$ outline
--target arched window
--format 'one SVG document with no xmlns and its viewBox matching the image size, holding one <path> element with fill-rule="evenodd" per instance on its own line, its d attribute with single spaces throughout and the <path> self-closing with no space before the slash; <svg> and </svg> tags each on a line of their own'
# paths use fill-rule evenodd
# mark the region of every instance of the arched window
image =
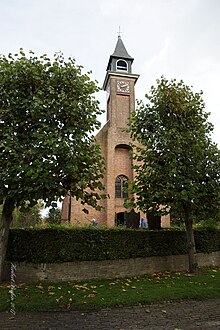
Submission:
<svg viewBox="0 0 220 330">
<path fill-rule="evenodd" d="M 124 190 L 127 188 L 128 188 L 128 178 L 126 177 L 127 176 L 121 175 L 117 177 L 115 183 L 115 197 L 118 198 L 128 198 L 128 192 Z"/>
<path fill-rule="evenodd" d="M 128 65 L 126 61 L 122 60 L 118 60 L 116 66 L 117 71 L 127 71 L 128 69 Z"/>
</svg>

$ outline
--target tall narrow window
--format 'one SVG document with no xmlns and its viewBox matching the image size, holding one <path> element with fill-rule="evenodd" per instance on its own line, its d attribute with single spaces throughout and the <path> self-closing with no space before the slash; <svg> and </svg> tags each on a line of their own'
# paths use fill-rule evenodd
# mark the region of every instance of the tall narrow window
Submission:
<svg viewBox="0 0 220 330">
<path fill-rule="evenodd" d="M 126 61 L 122 60 L 118 60 L 117 63 L 116 67 L 117 71 L 127 71 L 128 69 L 128 65 Z"/>
<path fill-rule="evenodd" d="M 128 198 L 128 193 L 129 192 L 125 191 L 128 187 L 128 178 L 122 175 L 121 175 L 117 177 L 115 183 L 115 197 L 118 198 Z"/>
</svg>

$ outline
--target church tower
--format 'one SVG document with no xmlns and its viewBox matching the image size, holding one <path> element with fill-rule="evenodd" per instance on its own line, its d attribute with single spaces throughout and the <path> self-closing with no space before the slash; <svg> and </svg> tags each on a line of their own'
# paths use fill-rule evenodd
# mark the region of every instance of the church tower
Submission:
<svg viewBox="0 0 220 330">
<path fill-rule="evenodd" d="M 107 66 L 103 87 L 107 95 L 107 114 L 106 123 L 96 136 L 96 141 L 100 146 L 105 161 L 106 169 L 103 182 L 105 188 L 105 193 L 109 195 L 108 199 L 100 201 L 100 205 L 103 207 L 101 211 L 97 211 L 88 205 L 86 207 L 90 214 L 86 215 L 82 210 L 83 208 L 79 201 L 69 196 L 64 199 L 62 210 L 62 223 L 68 222 L 72 224 L 76 224 L 89 223 L 94 217 L 100 225 L 112 226 L 117 225 L 123 225 L 127 223 L 126 215 L 127 211 L 124 206 L 124 202 L 128 195 L 123 188 L 127 186 L 128 180 L 132 180 L 134 176 L 132 166 L 132 160 L 130 156 L 130 138 L 129 134 L 126 130 L 131 114 L 135 109 L 135 84 L 139 76 L 132 73 L 132 64 L 134 59 L 129 55 L 120 36 L 119 36 L 113 53 L 110 57 Z"/>
<path fill-rule="evenodd" d="M 89 224 L 94 217 L 97 220 L 98 224 L 110 227 L 117 225 L 125 225 L 129 227 L 139 227 L 140 217 L 146 217 L 143 213 L 132 209 L 129 210 L 124 207 L 125 198 L 130 197 L 124 188 L 127 187 L 129 180 L 133 180 L 135 175 L 130 154 L 131 150 L 130 141 L 131 143 L 130 134 L 126 131 L 131 115 L 135 110 L 135 83 L 140 75 L 132 73 L 133 58 L 128 53 L 120 36 L 119 36 L 113 53 L 110 57 L 107 66 L 103 87 L 107 95 L 107 116 L 105 124 L 96 136 L 96 143 L 100 146 L 102 154 L 105 160 L 105 164 L 106 168 L 103 180 L 105 192 L 110 198 L 100 201 L 101 211 L 96 210 L 90 206 L 82 206 L 80 202 L 69 196 L 64 199 L 62 211 L 62 223 L 68 222 L 74 225 Z M 86 207 L 89 213 L 85 214 L 82 209 Z"/>
<path fill-rule="evenodd" d="M 135 101 L 134 86 L 139 76 L 136 74 L 132 74 L 132 64 L 134 59 L 129 55 L 124 45 L 120 36 L 119 37 L 115 49 L 114 53 L 110 56 L 109 61 L 107 66 L 107 70 L 104 83 L 103 88 L 107 93 L 107 121 L 110 121 L 110 126 L 114 126 L 116 128 L 127 128 L 128 118 L 130 117 L 130 113 L 135 110 Z"/>
<path fill-rule="evenodd" d="M 101 147 L 104 152 L 103 154 L 106 162 L 106 168 L 105 183 L 106 191 L 110 198 L 106 200 L 106 215 L 107 225 L 111 226 L 119 224 L 123 225 L 127 221 L 126 217 L 127 211 L 124 206 L 124 201 L 128 196 L 123 188 L 126 187 L 128 180 L 132 180 L 134 176 L 132 166 L 132 160 L 130 156 L 130 138 L 129 134 L 126 130 L 131 114 L 135 109 L 135 84 L 139 76 L 132 73 L 132 64 L 134 59 L 129 55 L 119 35 L 115 49 L 108 62 L 103 88 L 106 92 L 107 96 L 107 120 L 106 124 L 99 133 L 96 138 Z"/>
</svg>

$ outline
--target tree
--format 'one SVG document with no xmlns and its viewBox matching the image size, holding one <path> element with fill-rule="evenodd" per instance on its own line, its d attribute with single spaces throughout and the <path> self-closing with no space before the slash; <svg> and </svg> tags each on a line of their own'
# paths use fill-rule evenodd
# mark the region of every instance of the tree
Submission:
<svg viewBox="0 0 220 330">
<path fill-rule="evenodd" d="M 25 228 L 26 227 L 34 226 L 41 223 L 42 222 L 42 218 L 41 211 L 42 210 L 44 205 L 42 201 L 38 201 L 38 202 L 35 206 L 31 207 L 28 206 L 28 202 L 25 208 L 24 206 L 21 210 L 17 208 L 16 208 L 13 213 L 13 220 L 12 225 L 14 228 L 21 227 Z"/>
<path fill-rule="evenodd" d="M 185 223 L 189 255 L 189 272 L 197 272 L 196 250 L 192 225 L 194 217 L 202 211 L 207 213 L 219 209 L 220 195 L 219 191 L 220 171 L 220 154 L 216 144 L 212 142 L 210 135 L 214 127 L 207 120 L 209 114 L 205 111 L 205 106 L 200 93 L 193 93 L 192 89 L 184 84 L 183 81 L 177 82 L 173 80 L 169 81 L 162 77 L 157 83 L 157 87 L 151 87 L 150 95 L 146 95 L 148 103 L 139 102 L 137 111 L 132 117 L 130 125 L 131 136 L 137 147 L 133 155 L 135 169 L 137 174 L 131 187 L 131 193 L 136 193 L 136 200 L 133 196 L 130 202 L 146 213 L 150 210 L 156 214 L 166 214 L 173 209 L 178 211 Z"/>
<path fill-rule="evenodd" d="M 93 94 L 98 91 L 97 83 L 90 80 L 89 73 L 83 75 L 81 66 L 76 65 L 75 60 L 70 57 L 66 62 L 62 54 L 55 54 L 52 62 L 45 54 L 38 58 L 31 50 L 27 58 L 22 49 L 19 54 L 4 56 L 0 56 L 0 150 L 2 156 L 0 170 L 0 201 L 3 205 L 0 233 L 0 280 L 2 279 L 3 265 L 6 251 L 9 229 L 15 207 L 23 207 L 28 200 L 32 207 L 39 199 L 43 199 L 47 206 L 69 192 L 83 202 L 98 208 L 98 201 L 102 196 L 103 187 L 100 180 L 103 176 L 103 159 L 99 148 L 94 142 L 93 131 L 101 126 L 96 117 L 103 112 L 99 108 L 99 103 L 95 98 Z"/>
<path fill-rule="evenodd" d="M 50 224 L 60 224 L 61 222 L 61 210 L 62 209 L 53 207 L 51 208 L 50 208 L 46 217 L 45 216 L 45 221 Z"/>
</svg>

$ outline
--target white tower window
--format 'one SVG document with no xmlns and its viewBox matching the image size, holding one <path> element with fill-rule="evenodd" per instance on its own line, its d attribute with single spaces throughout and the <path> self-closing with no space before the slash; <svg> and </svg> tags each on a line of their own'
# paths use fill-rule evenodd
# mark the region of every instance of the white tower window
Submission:
<svg viewBox="0 0 220 330">
<path fill-rule="evenodd" d="M 122 60 L 118 60 L 116 64 L 116 70 L 119 71 L 128 71 L 128 65 L 126 61 Z"/>
</svg>

